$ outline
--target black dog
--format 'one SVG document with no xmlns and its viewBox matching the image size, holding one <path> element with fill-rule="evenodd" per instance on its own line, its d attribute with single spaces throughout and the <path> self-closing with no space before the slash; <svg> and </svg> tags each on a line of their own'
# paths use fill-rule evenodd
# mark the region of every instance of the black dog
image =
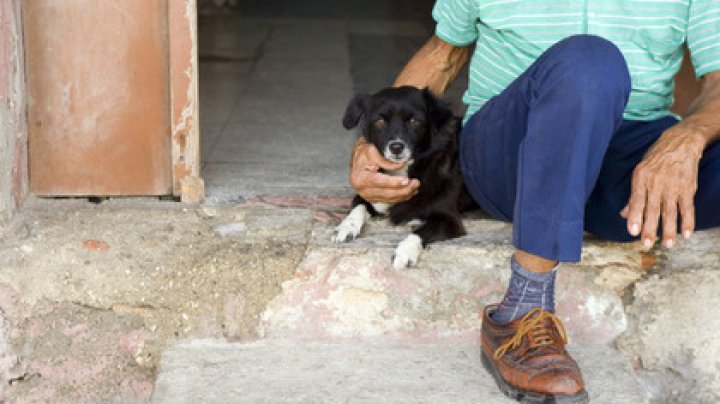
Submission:
<svg viewBox="0 0 720 404">
<path fill-rule="evenodd" d="M 477 207 L 463 183 L 460 171 L 458 149 L 459 119 L 453 116 L 452 111 L 427 89 L 421 90 L 413 87 L 385 88 L 374 95 L 358 94 L 349 102 L 342 123 L 347 130 L 356 127 L 362 119 L 361 134 L 378 149 L 385 158 L 392 161 L 406 163 L 403 170 L 385 173 L 395 175 L 406 175 L 419 180 L 421 184 L 417 194 L 407 201 L 397 204 L 369 203 L 359 196 L 354 197 L 352 210 L 337 228 L 333 240 L 337 242 L 345 242 L 356 238 L 370 215 L 387 214 L 392 224 L 403 224 L 417 219 L 423 223 L 399 244 L 393 258 L 393 267 L 399 269 L 415 265 L 422 249 L 430 243 L 458 237 L 466 234 L 460 213 Z"/>
</svg>

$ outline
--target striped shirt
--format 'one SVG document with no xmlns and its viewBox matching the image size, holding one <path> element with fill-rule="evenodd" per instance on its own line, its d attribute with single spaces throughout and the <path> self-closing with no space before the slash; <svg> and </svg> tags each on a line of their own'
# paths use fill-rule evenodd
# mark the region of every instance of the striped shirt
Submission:
<svg viewBox="0 0 720 404">
<path fill-rule="evenodd" d="M 499 93 L 524 71 L 549 47 L 566 37 L 576 34 L 593 34 L 611 41 L 621 50 L 628 64 L 632 82 L 632 91 L 623 117 L 627 119 L 648 121 L 669 115 L 669 108 L 673 102 L 674 78 L 681 65 L 684 50 L 682 45 L 686 42 L 698 77 L 715 70 L 720 70 L 720 0 L 437 0 L 433 10 L 433 18 L 437 21 L 436 36 L 455 46 L 477 45 L 470 63 L 469 86 L 462 99 L 468 106 L 467 119 L 488 100 Z"/>
</svg>

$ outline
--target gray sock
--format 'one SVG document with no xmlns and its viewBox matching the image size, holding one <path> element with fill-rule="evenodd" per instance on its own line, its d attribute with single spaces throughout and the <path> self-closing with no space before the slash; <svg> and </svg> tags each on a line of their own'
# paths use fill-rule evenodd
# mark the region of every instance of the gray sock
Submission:
<svg viewBox="0 0 720 404">
<path fill-rule="evenodd" d="M 556 269 L 545 273 L 537 273 L 529 271 L 518 264 L 513 255 L 511 262 L 511 266 L 512 272 L 509 285 L 504 298 L 497 309 L 492 315 L 493 321 L 500 323 L 507 323 L 523 316 L 533 309 L 538 308 L 551 312 L 555 311 L 554 298 L 554 288 Z"/>
</svg>

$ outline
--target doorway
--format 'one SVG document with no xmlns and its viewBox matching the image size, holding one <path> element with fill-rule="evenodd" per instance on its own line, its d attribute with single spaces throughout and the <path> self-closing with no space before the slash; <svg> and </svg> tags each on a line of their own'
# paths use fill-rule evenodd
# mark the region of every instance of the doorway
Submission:
<svg viewBox="0 0 720 404">
<path fill-rule="evenodd" d="M 431 16 L 432 0 L 380 0 L 341 2 L 325 0 L 298 1 L 209 1 L 199 3 L 198 33 L 199 49 L 202 176 L 205 182 L 208 203 L 230 203 L 264 195 L 321 196 L 352 196 L 348 181 L 348 160 L 355 135 L 342 128 L 341 119 L 346 105 L 355 92 L 373 92 L 390 85 L 405 63 L 430 36 L 434 26 Z M 457 83 L 447 95 L 458 108 L 464 83 Z"/>
</svg>

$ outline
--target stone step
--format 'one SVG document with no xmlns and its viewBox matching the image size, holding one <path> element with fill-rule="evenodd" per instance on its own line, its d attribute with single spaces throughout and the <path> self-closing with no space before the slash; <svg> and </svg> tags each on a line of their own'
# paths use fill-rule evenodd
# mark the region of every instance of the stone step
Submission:
<svg viewBox="0 0 720 404">
<path fill-rule="evenodd" d="M 164 353 L 152 403 L 209 403 L 250 402 L 254 403 L 425 402 L 512 403 L 497 388 L 491 376 L 482 368 L 478 344 L 429 344 L 409 345 L 375 344 L 364 342 L 337 344 L 283 340 L 262 340 L 250 343 L 230 343 L 218 340 L 188 340 L 170 348 Z M 624 358 L 612 348 L 601 346 L 569 347 L 582 369 L 592 403 L 643 403 L 636 379 Z"/>
<path fill-rule="evenodd" d="M 209 207 L 206 212 L 218 234 L 245 242 L 270 238 L 292 243 L 302 243 L 305 247 L 301 262 L 294 268 L 293 278 L 283 282 L 281 293 L 273 299 L 263 313 L 258 329 L 260 337 L 284 338 L 299 335 L 316 340 L 341 340 L 357 336 L 431 343 L 441 339 L 470 340 L 478 333 L 482 308 L 501 299 L 509 279 L 512 229 L 509 224 L 489 219 L 481 214 L 470 214 L 463 219 L 469 234 L 458 239 L 432 244 L 422 252 L 417 267 L 393 271 L 391 261 L 395 247 L 411 230 L 411 226 L 391 226 L 385 219 L 371 219 L 359 237 L 350 243 L 336 244 L 330 241 L 336 224 L 348 209 L 335 200 L 313 202 L 302 198 L 280 200 L 258 200 L 233 215 Z M 644 275 L 640 252 L 636 245 L 603 242 L 587 238 L 581 264 L 563 264 L 559 270 L 556 297 L 559 316 L 566 324 L 571 340 L 578 343 L 611 344 L 628 326 L 621 299 L 628 287 Z M 309 204 L 317 209 L 313 215 L 296 207 Z M 266 205 L 286 206 L 276 210 Z"/>
<path fill-rule="evenodd" d="M 330 242 L 334 227 L 328 223 L 315 222 L 304 258 L 295 270 L 294 279 L 284 282 L 281 293 L 267 307 L 260 322 L 259 335 L 265 337 L 286 338 L 300 335 L 313 340 L 340 341 L 353 337 L 378 338 L 384 341 L 434 343 L 449 339 L 456 341 L 472 341 L 479 330 L 482 309 L 485 305 L 498 302 L 502 297 L 510 275 L 509 260 L 512 253 L 511 228 L 508 224 L 480 218 L 470 218 L 466 221 L 468 235 L 458 239 L 430 245 L 421 255 L 417 266 L 403 270 L 392 270 L 391 259 L 395 247 L 409 231 L 409 226 L 389 226 L 385 220 L 372 220 L 357 240 L 339 245 Z M 639 251 L 632 245 L 589 241 L 584 249 L 582 264 L 565 264 L 559 269 L 556 298 L 559 315 L 566 325 L 571 341 L 586 344 L 609 344 L 626 329 L 627 323 L 621 298 L 625 288 L 643 275 Z"/>
</svg>

